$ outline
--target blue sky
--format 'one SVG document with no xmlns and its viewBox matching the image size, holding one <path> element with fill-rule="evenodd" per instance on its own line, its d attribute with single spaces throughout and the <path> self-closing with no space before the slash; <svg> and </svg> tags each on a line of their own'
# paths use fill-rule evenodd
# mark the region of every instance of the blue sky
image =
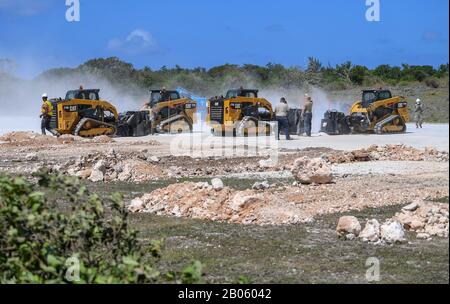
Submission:
<svg viewBox="0 0 450 304">
<path fill-rule="evenodd" d="M 264 65 L 269 62 L 305 66 L 307 56 L 317 57 L 325 64 L 336 64 L 347 60 L 372 67 L 385 63 L 398 65 L 402 63 L 439 65 L 448 62 L 448 44 L 449 0 L 381 0 L 381 22 L 367 22 L 365 18 L 366 9 L 365 0 L 166 0 L 131 0 L 127 1 L 107 0 L 81 0 L 81 22 L 67 23 L 65 0 L 0 0 L 0 58 L 8 58 L 17 62 L 17 74 L 30 77 L 47 68 L 65 66 L 74 67 L 90 58 L 116 56 L 132 63 L 137 67 L 149 66 L 155 70 L 162 66 L 209 67 L 226 63 L 248 63 Z"/>
</svg>

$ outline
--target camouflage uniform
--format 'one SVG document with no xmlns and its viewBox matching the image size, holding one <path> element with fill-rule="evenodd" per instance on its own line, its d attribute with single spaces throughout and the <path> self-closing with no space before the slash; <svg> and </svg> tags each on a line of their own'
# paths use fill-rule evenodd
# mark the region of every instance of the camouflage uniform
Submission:
<svg viewBox="0 0 450 304">
<path fill-rule="evenodd" d="M 415 115 L 416 127 L 417 128 L 422 128 L 423 122 L 423 112 L 424 114 L 423 104 L 420 102 L 416 102 L 414 110 Z"/>
</svg>

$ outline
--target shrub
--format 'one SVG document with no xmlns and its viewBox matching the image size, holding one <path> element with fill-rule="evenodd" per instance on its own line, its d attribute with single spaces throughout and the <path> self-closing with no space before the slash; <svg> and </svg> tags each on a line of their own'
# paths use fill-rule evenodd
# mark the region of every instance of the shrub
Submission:
<svg viewBox="0 0 450 304">
<path fill-rule="evenodd" d="M 350 80 L 354 83 L 358 85 L 361 85 L 363 82 L 367 73 L 368 73 L 368 69 L 367 68 L 363 66 L 357 65 L 358 66 L 354 66 L 350 71 Z"/>
<path fill-rule="evenodd" d="M 22 178 L 0 175 L 0 283 L 150 283 L 163 280 L 160 272 L 156 270 L 149 255 L 158 258 L 161 254 L 161 242 L 155 241 L 144 247 L 138 241 L 136 231 L 129 228 L 127 222 L 128 214 L 119 195 L 115 195 L 105 200 L 94 194 L 90 194 L 77 178 L 50 175 L 45 172 L 40 172 L 35 175 L 38 183 L 31 183 Z M 191 279 L 189 284 L 201 279 L 201 267 Z M 53 200 L 48 199 L 49 195 L 42 191 L 48 191 L 59 196 Z M 64 210 L 59 206 L 68 203 L 71 210 Z M 142 248 L 150 248 L 147 253 Z"/>
<path fill-rule="evenodd" d="M 425 84 L 429 87 L 434 88 L 438 88 L 440 87 L 440 83 L 438 79 L 434 77 L 430 77 L 425 79 Z"/>
</svg>

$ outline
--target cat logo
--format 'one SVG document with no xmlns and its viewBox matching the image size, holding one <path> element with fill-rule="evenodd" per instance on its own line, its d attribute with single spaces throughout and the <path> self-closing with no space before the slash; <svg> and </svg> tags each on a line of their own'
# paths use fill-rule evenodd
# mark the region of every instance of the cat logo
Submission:
<svg viewBox="0 0 450 304">
<path fill-rule="evenodd" d="M 72 105 L 68 106 L 64 106 L 64 108 L 63 108 L 65 112 L 77 112 L 77 106 L 75 105 Z"/>
</svg>

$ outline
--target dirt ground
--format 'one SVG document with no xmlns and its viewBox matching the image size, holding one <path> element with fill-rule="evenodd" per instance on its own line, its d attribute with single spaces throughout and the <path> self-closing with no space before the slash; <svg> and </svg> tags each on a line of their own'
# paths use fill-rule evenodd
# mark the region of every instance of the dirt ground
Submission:
<svg viewBox="0 0 450 304">
<path fill-rule="evenodd" d="M 368 256 L 379 255 L 391 269 L 384 276 L 386 283 L 414 282 L 421 283 L 437 283 L 448 282 L 448 239 L 434 238 L 430 241 L 418 240 L 412 234 L 406 244 L 376 248 L 358 241 L 350 242 L 337 239 L 334 230 L 340 215 L 359 215 L 362 222 L 377 216 L 381 220 L 392 216 L 404 206 L 417 200 L 430 202 L 437 201 L 448 203 L 449 172 L 448 151 L 448 125 L 435 125 L 431 128 L 400 135 L 361 135 L 336 137 L 318 136 L 311 138 L 296 137 L 292 142 L 283 141 L 254 150 L 255 139 L 227 139 L 215 138 L 197 141 L 192 138 L 204 136 L 197 134 L 171 137 L 167 135 L 120 139 L 99 138 L 88 140 L 69 136 L 57 139 L 29 133 L 15 133 L 0 137 L 0 172 L 27 175 L 42 168 L 83 178 L 92 189 L 106 195 L 115 191 L 122 192 L 127 202 L 147 196 L 146 207 L 131 216 L 132 221 L 141 232 L 143 238 L 166 238 L 168 268 L 191 259 L 205 261 L 209 279 L 214 282 L 233 282 L 240 274 L 249 277 L 254 283 L 269 282 L 364 282 L 364 261 Z M 330 165 L 333 181 L 328 184 L 303 185 L 297 182 L 291 171 L 293 162 L 300 157 L 324 159 Z M 211 179 L 220 177 L 224 186 L 218 191 L 212 188 Z M 174 149 L 173 141 L 180 141 L 190 148 L 184 149 Z M 277 156 L 277 162 L 271 165 L 266 161 L 275 152 Z M 263 182 L 267 185 L 259 190 L 254 184 Z M 236 200 L 240 208 L 233 210 Z M 405 254 L 409 260 L 403 263 Z"/>
</svg>

